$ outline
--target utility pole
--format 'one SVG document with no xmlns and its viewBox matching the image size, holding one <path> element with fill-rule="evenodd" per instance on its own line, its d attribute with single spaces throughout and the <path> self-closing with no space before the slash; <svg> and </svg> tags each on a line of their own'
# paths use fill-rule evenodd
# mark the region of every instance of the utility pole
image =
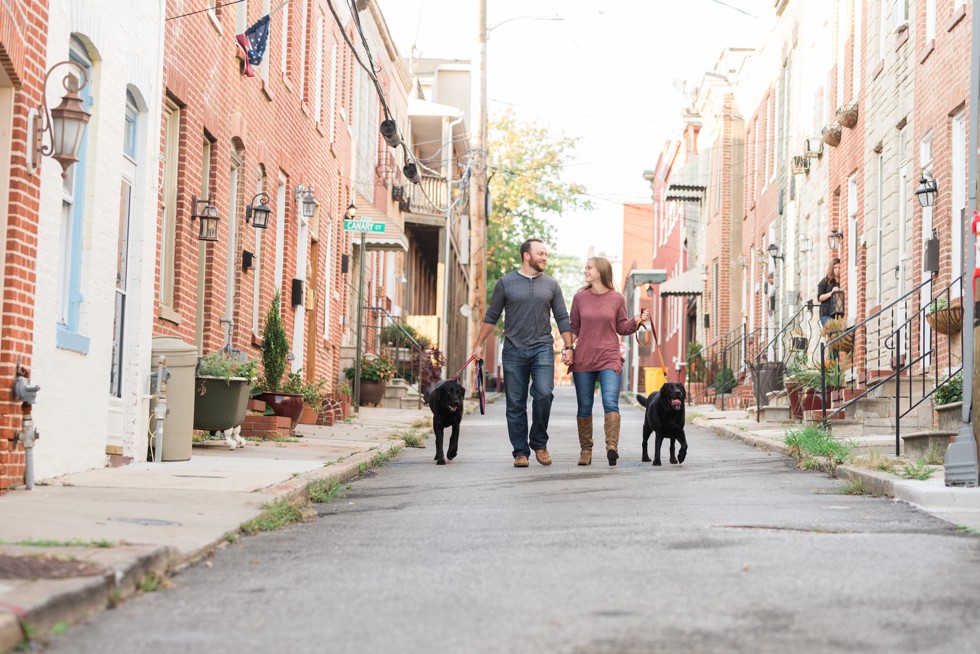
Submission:
<svg viewBox="0 0 980 654">
<path fill-rule="evenodd" d="M 477 98 L 472 104 L 473 123 L 470 136 L 470 158 L 472 163 L 470 189 L 469 211 L 471 220 L 470 227 L 470 267 L 468 301 L 471 311 L 468 321 L 468 354 L 475 346 L 485 312 L 486 283 L 487 199 L 487 145 L 486 141 L 487 109 L 487 65 L 486 61 L 487 39 L 487 0 L 477 0 L 477 52 L 473 67 Z M 469 367 L 467 387 L 475 391 L 475 373 L 477 366 Z"/>
<path fill-rule="evenodd" d="M 963 381 L 962 422 L 954 443 L 948 447 L 945 458 L 945 486 L 964 486 L 975 487 L 978 483 L 978 445 L 972 421 L 972 410 L 974 403 L 974 393 L 980 390 L 980 381 L 977 377 L 975 365 L 979 354 L 974 350 L 980 343 L 975 337 L 975 304 L 976 292 L 973 275 L 977 264 L 975 247 L 977 238 L 972 229 L 973 215 L 977 208 L 978 164 L 977 154 L 978 142 L 977 126 L 980 115 L 978 104 L 980 100 L 980 33 L 976 28 L 980 19 L 980 3 L 972 3 L 973 32 L 971 38 L 971 55 L 969 135 L 968 209 L 962 218 L 964 234 L 969 234 L 966 238 L 966 264 L 963 282 L 964 289 L 963 306 L 964 310 L 963 327 Z"/>
</svg>

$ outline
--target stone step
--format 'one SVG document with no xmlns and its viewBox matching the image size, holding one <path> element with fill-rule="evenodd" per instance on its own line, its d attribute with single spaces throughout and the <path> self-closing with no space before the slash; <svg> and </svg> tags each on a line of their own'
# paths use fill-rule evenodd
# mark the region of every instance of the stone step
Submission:
<svg viewBox="0 0 980 654">
<path fill-rule="evenodd" d="M 927 457 L 931 448 L 938 448 L 941 453 L 945 454 L 945 451 L 956 434 L 955 432 L 939 431 L 922 431 L 901 435 L 903 446 L 904 454 L 914 459 L 920 457 Z"/>
<path fill-rule="evenodd" d="M 865 397 L 856 401 L 847 408 L 848 413 L 855 418 L 888 418 L 892 416 L 894 411 L 894 402 L 886 398 L 877 398 Z"/>
<path fill-rule="evenodd" d="M 770 405 L 762 407 L 761 412 L 761 421 L 768 423 L 779 423 L 793 420 L 792 419 L 791 410 L 789 406 L 774 406 Z"/>
</svg>

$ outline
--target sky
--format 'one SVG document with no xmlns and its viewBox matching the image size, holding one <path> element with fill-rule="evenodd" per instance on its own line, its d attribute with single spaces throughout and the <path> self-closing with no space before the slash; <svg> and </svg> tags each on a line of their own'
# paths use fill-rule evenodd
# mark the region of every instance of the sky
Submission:
<svg viewBox="0 0 980 654">
<path fill-rule="evenodd" d="M 590 247 L 615 259 L 622 253 L 622 204 L 650 202 L 650 184 L 642 179 L 644 170 L 652 170 L 666 141 L 677 138 L 682 128 L 680 116 L 684 101 L 677 80 L 699 85 L 704 72 L 712 68 L 724 47 L 760 47 L 772 18 L 773 0 L 626 0 L 602 2 L 591 0 L 488 0 L 487 78 L 489 114 L 510 104 L 522 118 L 579 140 L 566 170 L 566 180 L 584 184 L 595 208 L 555 217 L 558 253 L 586 258 Z M 377 0 L 401 56 L 407 57 L 414 46 L 418 57 L 475 59 L 477 0 Z"/>
</svg>

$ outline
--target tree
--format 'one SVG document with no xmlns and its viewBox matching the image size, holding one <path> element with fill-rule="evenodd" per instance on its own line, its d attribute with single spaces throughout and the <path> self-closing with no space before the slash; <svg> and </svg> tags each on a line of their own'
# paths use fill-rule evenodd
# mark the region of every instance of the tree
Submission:
<svg viewBox="0 0 980 654">
<path fill-rule="evenodd" d="M 488 303 L 497 280 L 508 272 L 521 266 L 519 245 L 529 237 L 539 238 L 553 249 L 555 241 L 555 226 L 547 219 L 571 209 L 592 209 L 591 201 L 583 197 L 586 191 L 585 186 L 563 180 L 565 166 L 578 139 L 550 133 L 547 128 L 520 119 L 509 109 L 492 117 L 488 125 L 489 188 L 492 200 L 491 212 L 488 218 L 487 243 L 487 299 Z"/>
</svg>

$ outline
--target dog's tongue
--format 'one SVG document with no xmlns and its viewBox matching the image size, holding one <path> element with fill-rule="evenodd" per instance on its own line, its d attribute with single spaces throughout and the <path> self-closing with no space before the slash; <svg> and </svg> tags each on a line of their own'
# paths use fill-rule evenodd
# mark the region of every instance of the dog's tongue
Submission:
<svg viewBox="0 0 980 654">
<path fill-rule="evenodd" d="M 457 409 L 457 405 L 449 405 L 449 407 L 451 411 L 455 411 Z"/>
<path fill-rule="evenodd" d="M 677 399 L 672 399 L 671 402 L 673 408 L 678 409 L 681 407 L 681 400 Z"/>
</svg>

